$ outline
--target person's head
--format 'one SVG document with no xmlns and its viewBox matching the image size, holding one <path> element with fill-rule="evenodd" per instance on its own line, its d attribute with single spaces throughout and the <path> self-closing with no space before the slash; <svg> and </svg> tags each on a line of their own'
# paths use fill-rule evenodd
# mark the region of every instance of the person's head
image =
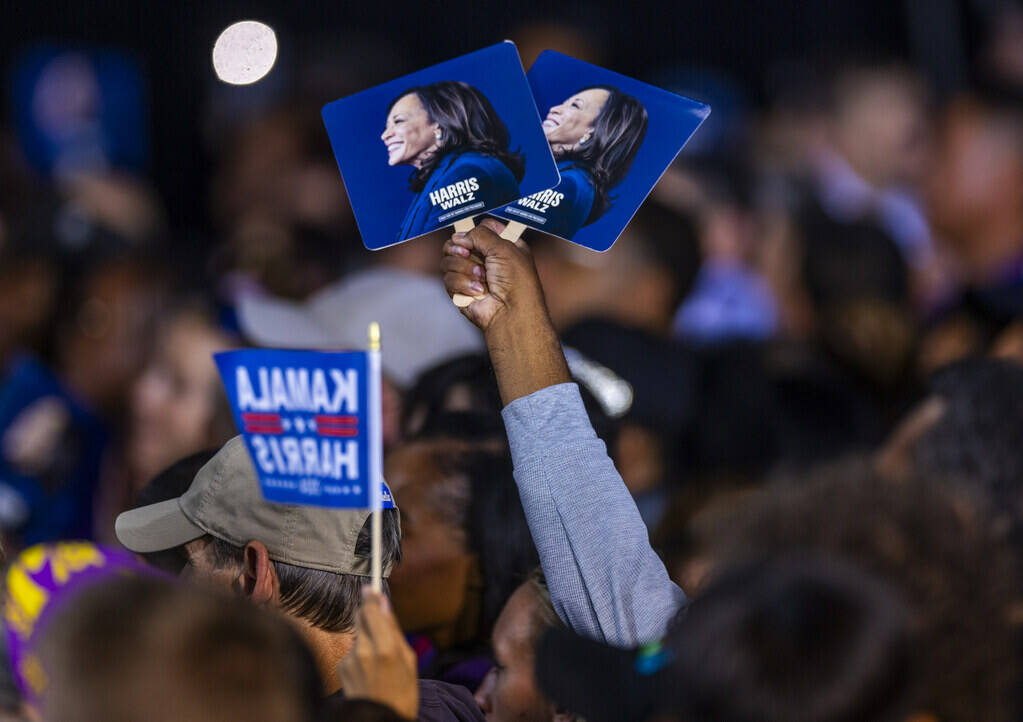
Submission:
<svg viewBox="0 0 1023 722">
<path fill-rule="evenodd" d="M 963 477 L 979 481 L 991 496 L 996 509 L 1013 520 L 1023 520 L 1023 447 L 1020 443 L 1019 431 L 1023 426 L 1023 365 L 1005 360 L 976 358 L 952 364 L 936 372 L 929 381 L 929 393 L 906 417 L 884 447 L 880 458 L 885 470 L 900 476 L 909 473 L 932 477 Z"/>
<path fill-rule="evenodd" d="M 435 435 L 435 430 L 458 417 L 478 419 L 484 416 L 497 418 L 498 429 L 490 423 L 478 431 L 490 435 L 495 435 L 503 439 L 504 433 L 499 417 L 502 406 L 496 380 L 488 355 L 476 353 L 460 356 L 441 363 L 423 372 L 404 396 L 403 404 L 402 434 L 406 439 L 426 434 Z M 468 438 L 464 435 L 459 434 L 460 438 Z"/>
<path fill-rule="evenodd" d="M 246 604 L 162 579 L 120 577 L 82 589 L 55 617 L 44 632 L 36 650 L 46 684 L 39 703 L 42 720 L 72 722 L 149 720 L 160 722 L 175 720 L 238 720 L 270 719 L 291 722 L 313 722 L 318 705 L 319 687 L 312 658 L 296 632 L 282 620 Z"/>
<path fill-rule="evenodd" d="M 918 632 L 914 653 L 920 661 L 921 709 L 946 722 L 965 720 L 1007 720 L 1016 682 L 1013 629 L 1008 614 L 1013 597 L 1012 558 L 1004 541 L 992 534 L 979 498 L 969 488 L 914 476 L 894 483 L 877 474 L 868 459 L 820 468 L 787 484 L 769 485 L 694 532 L 718 570 L 742 561 L 767 559 L 784 554 L 833 554 L 888 583 L 909 605 L 913 626 Z"/>
<path fill-rule="evenodd" d="M 538 561 L 512 474 L 512 466 L 506 450 L 500 444 L 471 443 L 439 438 L 412 442 L 387 456 L 384 473 L 395 497 L 401 499 L 403 520 L 403 560 L 392 576 L 391 585 L 396 613 L 404 629 L 429 634 L 440 647 L 485 640 L 504 602 Z"/>
<path fill-rule="evenodd" d="M 154 353 L 132 388 L 130 432 L 128 446 L 128 457 L 137 482 L 143 483 L 175 460 L 204 448 L 219 446 L 236 433 L 212 354 L 236 345 L 236 340 L 216 323 L 211 313 L 198 303 L 183 305 L 165 317 L 157 332 Z"/>
<path fill-rule="evenodd" d="M 56 354 L 60 375 L 73 391 L 94 409 L 112 414 L 120 412 L 127 401 L 127 391 L 144 363 L 150 345 L 158 310 L 164 302 L 169 284 L 166 271 L 149 258 L 126 254 L 97 260 L 86 269 L 68 291 L 61 303 L 64 315 L 57 325 Z"/>
<path fill-rule="evenodd" d="M 1006 91 L 962 98 L 952 103 L 944 114 L 939 131 L 936 158 L 927 189 L 931 220 L 937 233 L 948 242 L 967 279 L 982 282 L 989 281 L 1004 263 L 1011 262 L 1023 251 L 1023 106 L 1023 100 Z"/>
<path fill-rule="evenodd" d="M 295 622 L 313 648 L 328 692 L 336 688 L 334 665 L 349 651 L 355 613 L 361 600 L 361 587 L 370 581 L 370 523 L 368 511 L 276 504 L 264 501 L 256 474 L 242 437 L 234 437 L 199 471 L 188 490 L 181 497 L 124 512 L 117 519 L 115 530 L 119 541 L 132 552 L 145 553 L 184 547 L 187 559 L 181 576 L 242 595 L 256 604 L 278 609 Z M 399 516 L 396 508 L 383 511 L 382 566 L 385 578 L 401 556 Z"/>
<path fill-rule="evenodd" d="M 905 722 L 915 710 L 917 687 L 917 658 L 911 614 L 896 589 L 836 556 L 793 556 L 731 569 L 694 602 L 672 636 L 684 659 L 687 695 L 686 711 L 700 719 L 713 719 L 719 722 L 749 722 L 759 720 L 822 722 L 868 719 L 876 721 Z"/>
<path fill-rule="evenodd" d="M 602 437 L 626 485 L 633 494 L 664 487 L 675 481 L 688 459 L 688 430 L 696 421 L 698 368 L 696 359 L 690 352 L 671 341 L 633 327 L 592 317 L 568 328 L 562 334 L 570 370 L 583 385 L 617 403 L 605 407 L 616 420 L 611 437 Z M 604 369 L 596 380 L 586 369 L 587 364 L 598 365 Z"/>
<path fill-rule="evenodd" d="M 915 183 L 922 179 L 929 153 L 927 114 L 928 96 L 923 80 L 909 68 L 894 62 L 870 61 L 849 63 L 838 70 L 833 81 L 830 132 L 832 144 L 855 171 L 869 183 L 880 188 Z"/>
<path fill-rule="evenodd" d="M 809 332 L 833 357 L 859 376 L 879 385 L 890 385 L 902 379 L 915 348 L 916 330 L 912 314 L 909 268 L 895 241 L 872 220 L 836 222 L 816 208 L 808 208 L 800 215 L 799 290 L 808 302 L 805 311 Z"/>
<path fill-rule="evenodd" d="M 131 508 L 140 508 L 180 497 L 186 492 L 201 468 L 207 464 L 216 453 L 216 449 L 207 449 L 178 460 L 152 478 L 139 492 L 135 498 Z M 188 562 L 187 552 L 183 545 L 169 549 L 137 554 L 141 559 L 151 566 L 173 575 L 180 574 Z"/>
<path fill-rule="evenodd" d="M 497 157 L 510 169 L 518 181 L 523 177 L 524 163 L 521 155 L 510 150 L 510 133 L 486 96 L 475 87 L 463 82 L 440 81 L 432 84 L 410 88 L 397 97 L 388 107 L 385 129 L 381 136 L 388 153 L 388 165 L 412 165 L 415 169 L 410 178 L 410 188 L 416 192 L 422 189 L 441 158 L 453 153 L 476 152 Z"/>
<path fill-rule="evenodd" d="M 708 590 L 692 602 L 661 643 L 634 650 L 618 650 L 559 631 L 548 632 L 538 646 L 537 672 L 541 689 L 592 722 L 616 720 L 712 720 L 719 722 L 848 722 L 855 720 L 905 722 L 914 710 L 916 683 L 912 620 L 908 610 L 894 589 L 837 557 L 792 555 L 730 569 Z"/>
<path fill-rule="evenodd" d="M 625 178 L 645 137 L 648 121 L 646 109 L 638 100 L 611 86 L 590 86 L 579 90 L 560 104 L 551 108 L 543 122 L 544 131 L 557 161 L 569 160 L 589 173 L 598 194 L 589 221 L 597 218 L 607 210 L 611 202 L 610 191 Z"/>
<path fill-rule="evenodd" d="M 537 722 L 567 721 L 573 718 L 561 712 L 543 694 L 537 687 L 535 673 L 535 648 L 544 630 L 563 625 L 553 607 L 545 578 L 541 569 L 537 568 L 524 583 L 519 586 L 507 601 L 494 627 L 492 638 L 492 647 L 495 663 L 476 692 L 475 697 L 488 722 Z"/>
<path fill-rule="evenodd" d="M 537 268 L 544 286 L 548 310 L 556 327 L 564 329 L 574 322 L 593 316 L 611 318 L 629 326 L 640 327 L 659 335 L 666 335 L 679 302 L 692 289 L 701 261 L 700 239 L 696 222 L 691 216 L 679 214 L 653 199 L 648 199 L 639 209 L 615 244 L 600 256 L 572 244 L 566 244 L 549 236 L 542 236 L 532 245 Z"/>
</svg>

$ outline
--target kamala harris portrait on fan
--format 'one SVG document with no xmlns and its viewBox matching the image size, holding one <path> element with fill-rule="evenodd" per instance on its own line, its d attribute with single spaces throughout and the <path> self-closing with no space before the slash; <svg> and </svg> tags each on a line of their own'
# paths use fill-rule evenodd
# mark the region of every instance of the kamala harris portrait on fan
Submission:
<svg viewBox="0 0 1023 722">
<path fill-rule="evenodd" d="M 708 105 L 548 49 L 540 54 L 527 74 L 536 105 L 543 116 L 542 129 L 560 175 L 560 183 L 490 213 L 603 253 L 614 244 L 651 190 L 710 112 Z"/>
<path fill-rule="evenodd" d="M 561 181 L 545 211 L 547 221 L 544 231 L 570 240 L 582 227 L 599 219 L 612 205 L 611 190 L 626 177 L 645 137 L 648 121 L 646 109 L 637 99 L 611 86 L 593 86 L 582 88 L 548 111 L 542 125 L 561 175 Z"/>
<path fill-rule="evenodd" d="M 404 217 L 396 241 L 402 241 L 422 234 L 442 224 L 443 217 L 453 209 L 467 204 L 490 208 L 517 194 L 525 169 L 524 155 L 510 148 L 510 132 L 485 95 L 477 88 L 464 82 L 442 81 L 410 88 L 399 94 L 388 107 L 385 128 L 380 137 L 386 149 L 388 166 L 408 165 L 412 168 L 408 182 L 409 188 L 415 195 Z"/>
<path fill-rule="evenodd" d="M 558 185 L 560 178 L 529 83 L 514 44 L 505 41 L 405 75 L 326 104 L 321 113 L 362 239 L 368 250 L 379 250 L 499 209 L 523 197 Z"/>
</svg>

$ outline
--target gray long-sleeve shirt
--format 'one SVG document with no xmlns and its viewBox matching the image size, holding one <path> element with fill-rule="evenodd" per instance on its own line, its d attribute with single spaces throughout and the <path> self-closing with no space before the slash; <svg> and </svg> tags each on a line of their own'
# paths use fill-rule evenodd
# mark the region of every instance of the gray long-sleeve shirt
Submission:
<svg viewBox="0 0 1023 722">
<path fill-rule="evenodd" d="M 520 496 L 557 613 L 572 631 L 615 646 L 631 647 L 663 637 L 670 620 L 686 602 L 683 591 L 671 581 L 662 562 L 650 546 L 648 532 L 625 485 L 589 421 L 576 383 L 567 383 L 548 387 L 511 402 L 503 411 Z"/>
</svg>

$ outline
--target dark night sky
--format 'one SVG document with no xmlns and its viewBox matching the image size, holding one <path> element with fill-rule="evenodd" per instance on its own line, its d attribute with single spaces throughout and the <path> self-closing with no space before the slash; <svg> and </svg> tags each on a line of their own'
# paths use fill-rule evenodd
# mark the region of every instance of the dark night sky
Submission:
<svg viewBox="0 0 1023 722">
<path fill-rule="evenodd" d="M 521 4 L 460 0 L 402 3 L 289 0 L 220 1 L 174 0 L 67 2 L 8 0 L 0 3 L 0 68 L 6 71 L 22 49 L 46 41 L 121 47 L 138 56 L 148 77 L 153 125 L 152 175 L 172 207 L 171 214 L 186 224 L 203 216 L 193 179 L 206 176 L 199 126 L 204 101 L 211 81 L 210 48 L 220 30 L 238 19 L 259 19 L 273 26 L 282 40 L 282 54 L 311 32 L 324 36 L 367 29 L 400 51 L 409 71 L 508 38 L 514 27 L 526 21 L 552 18 L 584 23 L 603 36 L 607 66 L 639 77 L 667 65 L 696 64 L 717 68 L 738 79 L 755 98 L 761 92 L 764 68 L 777 59 L 810 59 L 847 49 L 874 54 L 905 56 L 908 48 L 902 3 L 891 0 L 832 2 L 825 0 L 681 0 L 670 2 L 591 0 L 587 2 Z"/>
</svg>

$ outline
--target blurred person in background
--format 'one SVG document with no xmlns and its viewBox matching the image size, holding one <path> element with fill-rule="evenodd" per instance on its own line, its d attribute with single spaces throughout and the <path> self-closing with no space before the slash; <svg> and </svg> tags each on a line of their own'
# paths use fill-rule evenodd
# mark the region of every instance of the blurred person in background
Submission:
<svg viewBox="0 0 1023 722">
<path fill-rule="evenodd" d="M 129 506 L 142 487 L 161 470 L 176 460 L 205 448 L 220 446 L 236 433 L 231 413 L 212 354 L 237 346 L 238 340 L 215 321 L 212 310 L 198 300 L 186 300 L 173 303 L 159 316 L 150 358 L 131 386 L 122 467 L 108 467 L 95 503 L 95 528 L 98 538 L 111 541 L 114 518 Z"/>
<path fill-rule="evenodd" d="M 653 201 L 647 201 L 632 219 L 621 237 L 607 252 L 598 254 L 588 249 L 542 235 L 533 243 L 536 265 L 546 293 L 548 308 L 556 328 L 562 330 L 585 318 L 602 317 L 661 336 L 666 335 L 679 303 L 691 290 L 700 262 L 700 248 L 695 226 L 690 218 L 678 214 Z"/>
<path fill-rule="evenodd" d="M 157 266 L 155 258 L 144 254 L 96 251 L 70 260 L 56 246 L 46 245 L 39 250 L 51 254 L 50 282 L 57 285 L 53 301 L 54 313 L 45 318 L 46 340 L 32 344 L 30 326 L 18 331 L 23 351 L 35 351 L 39 357 L 22 357 L 14 367 L 7 369 L 2 416 L 4 484 L 13 487 L 27 508 L 27 518 L 6 520 L 11 542 L 28 543 L 65 538 L 93 538 L 92 505 L 101 477 L 119 465 L 128 428 L 127 412 L 129 389 L 145 361 L 158 310 L 168 293 L 170 272 Z M 12 299 L 22 303 L 36 299 L 46 308 L 46 283 L 28 297 Z"/>
<path fill-rule="evenodd" d="M 920 351 L 920 366 L 923 374 L 967 355 L 987 352 L 1023 313 L 1023 93 L 1003 86 L 953 100 L 943 115 L 935 165 L 928 184 L 930 211 L 935 228 L 953 257 L 960 290 L 958 297 L 947 303 L 928 332 Z"/>
<path fill-rule="evenodd" d="M 603 18 L 598 8 L 580 3 L 564 3 L 555 8 L 550 8 L 546 11 L 558 15 L 548 15 L 543 19 L 533 19 L 525 21 L 511 30 L 507 36 L 515 42 L 525 69 L 529 69 L 542 51 L 550 49 L 590 63 L 600 65 L 604 54 L 604 36 L 606 28 L 602 22 Z"/>
<path fill-rule="evenodd" d="M 695 219 L 702 261 L 692 289 L 682 300 L 672 322 L 673 335 L 698 346 L 718 345 L 740 340 L 762 341 L 771 338 L 778 330 L 778 305 L 756 264 L 762 240 L 752 196 L 755 184 L 753 173 L 744 161 L 724 157 L 688 158 L 671 165 L 653 191 L 654 198 L 668 207 Z"/>
<path fill-rule="evenodd" d="M 496 380 L 487 354 L 464 355 L 441 363 L 423 372 L 403 396 L 402 437 L 409 439 L 417 437 L 422 439 L 455 434 L 463 441 L 494 440 L 499 447 L 505 445 L 503 425 L 500 419 L 501 402 Z"/>
<path fill-rule="evenodd" d="M 215 256 L 215 264 L 231 283 L 254 283 L 268 293 L 291 299 L 301 298 L 318 290 L 347 268 L 352 251 L 361 249 L 348 200 L 338 175 L 317 108 L 297 101 L 287 103 L 246 124 L 223 139 L 220 161 L 212 185 L 212 213 L 226 240 Z"/>
<path fill-rule="evenodd" d="M 488 722 L 572 722 L 576 717 L 562 711 L 544 696 L 537 686 L 535 664 L 536 647 L 544 630 L 564 627 L 554 610 L 546 580 L 538 567 L 514 592 L 504 606 L 494 626 L 491 642 L 495 663 L 475 693 L 475 697 Z"/>
<path fill-rule="evenodd" d="M 100 259 L 83 271 L 66 298 L 62 300 L 62 316 L 57 325 L 55 347 L 57 372 L 79 398 L 120 432 L 125 421 L 130 385 L 140 372 L 151 344 L 158 312 L 166 303 L 170 281 L 167 271 L 158 267 L 154 259 L 132 255 L 116 255 Z"/>
<path fill-rule="evenodd" d="M 652 529 L 657 525 L 664 512 L 670 493 L 682 483 L 694 460 L 688 443 L 691 431 L 697 423 L 696 413 L 699 385 L 699 365 L 693 354 L 673 341 L 636 328 L 598 319 L 579 321 L 562 334 L 570 369 L 581 390 L 592 391 L 596 397 L 618 401 L 613 407 L 606 409 L 615 419 L 613 434 L 607 435 L 594 422 L 595 430 L 608 446 L 609 454 L 633 497 L 646 524 Z M 581 365 L 600 367 L 600 375 L 592 379 L 577 367 Z M 624 393 L 618 394 L 617 386 L 624 386 Z"/>
<path fill-rule="evenodd" d="M 500 444 L 470 444 L 449 437 L 409 442 L 387 456 L 384 475 L 402 510 L 402 562 L 389 579 L 395 611 L 405 630 L 416 635 L 412 639 L 420 659 L 420 674 L 476 689 L 490 666 L 485 647 L 498 614 L 511 594 L 538 561 L 513 478 L 510 458 Z"/>
<path fill-rule="evenodd" d="M 739 722 L 758 720 L 804 720 L 808 722 L 838 722 L 855 719 L 897 722 L 933 719 L 918 712 L 918 667 L 912 645 L 916 638 L 905 604 L 889 586 L 838 559 L 820 555 L 791 555 L 768 562 L 734 567 L 694 603 L 663 642 L 632 650 L 610 649 L 553 629 L 540 641 L 538 671 L 541 688 L 564 705 L 595 721 L 616 719 Z M 570 671 L 559 675 L 559 656 Z"/>
<path fill-rule="evenodd" d="M 1023 6 L 1016 0 L 1005 0 L 988 4 L 985 21 L 987 37 L 982 47 L 979 63 L 983 73 L 993 76 L 1008 84 L 1023 88 Z"/>
<path fill-rule="evenodd" d="M 766 281 L 778 312 L 777 336 L 765 338 L 734 333 L 716 338 L 707 335 L 695 348 L 695 422 L 686 428 L 686 470 L 698 484 L 700 478 L 741 476 L 754 480 L 778 466 L 799 468 L 849 452 L 872 450 L 893 426 L 908 399 L 917 337 L 907 265 L 893 240 L 876 225 L 865 221 L 836 222 L 811 204 L 790 215 L 783 232 L 766 234 L 759 239 L 755 270 Z M 689 334 L 690 341 L 700 341 L 699 334 Z"/>
<path fill-rule="evenodd" d="M 868 220 L 836 221 L 810 203 L 793 217 L 790 230 L 766 240 L 761 258 L 765 275 L 779 304 L 782 335 L 765 350 L 763 365 L 779 407 L 776 411 L 789 427 L 778 438 L 782 459 L 793 457 L 804 462 L 825 459 L 843 451 L 871 449 L 880 442 L 902 408 L 912 375 L 918 330 L 914 315 L 910 271 L 894 240 L 879 226 Z"/>
<path fill-rule="evenodd" d="M 878 452 L 878 465 L 883 472 L 897 478 L 913 474 L 954 479 L 961 478 L 972 479 L 981 484 L 991 500 L 994 517 L 993 532 L 1007 535 L 1019 555 L 1023 548 L 1023 448 L 1019 443 L 1019 431 L 1023 426 L 1023 365 L 1008 360 L 976 358 L 961 361 L 939 369 L 928 381 L 925 395 L 909 411 Z"/>
<path fill-rule="evenodd" d="M 41 720 L 68 722 L 102 720 L 279 720 L 283 722 L 314 722 L 321 702 L 316 668 L 298 633 L 281 619 L 243 602 L 160 579 L 122 578 L 95 585 L 76 594 L 72 602 L 50 622 L 37 647 L 38 661 L 46 680 L 39 706 Z"/>
<path fill-rule="evenodd" d="M 1015 598 L 1012 556 L 1004 538 L 991 533 L 987 500 L 972 484 L 942 484 L 939 479 L 915 476 L 897 482 L 880 477 L 868 459 L 853 459 L 840 464 L 826 465 L 784 483 L 770 485 L 694 530 L 698 554 L 711 569 L 710 584 L 730 564 L 769 559 L 782 554 L 833 554 L 888 583 L 906 602 L 917 637 L 912 649 L 920 665 L 919 710 L 945 721 L 1016 719 L 1013 706 L 1018 677 L 1010 610 Z"/>
<path fill-rule="evenodd" d="M 84 541 L 61 541 L 32 545 L 11 558 L 4 575 L 4 649 L 9 665 L 4 665 L 3 670 L 17 690 L 17 703 L 9 697 L 4 701 L 9 708 L 21 706 L 23 712 L 38 711 L 40 696 L 51 689 L 46 671 L 40 668 L 39 647 L 54 618 L 70 606 L 80 592 L 113 579 L 151 578 L 154 573 L 121 549 L 100 546 Z"/>
<path fill-rule="evenodd" d="M 211 310 L 199 302 L 186 301 L 164 313 L 156 335 L 155 352 L 132 388 L 128 458 L 135 480 L 133 494 L 141 487 L 140 481 L 149 479 L 173 461 L 203 448 L 220 446 L 236 433 L 230 411 L 212 355 L 237 346 L 238 340 L 215 321 Z"/>
<path fill-rule="evenodd" d="M 811 164 L 815 194 L 826 213 L 840 222 L 874 218 L 896 242 L 911 266 L 923 281 L 935 262 L 933 241 L 917 194 L 926 175 L 929 160 L 928 93 L 923 81 L 912 69 L 894 62 L 852 63 L 839 66 L 831 85 L 830 109 L 826 146 L 817 149 Z M 925 300 L 933 289 L 921 288 Z"/>
<path fill-rule="evenodd" d="M 919 712 L 919 666 L 913 646 L 916 640 L 909 610 L 895 589 L 838 558 L 826 555 L 793 554 L 728 569 L 705 593 L 695 599 L 662 642 L 628 650 L 606 647 L 555 628 L 545 633 L 536 646 L 538 686 L 565 707 L 594 722 L 619 720 L 747 722 L 844 722 L 851 719 L 878 722 L 923 722 L 934 718 Z"/>
<path fill-rule="evenodd" d="M 880 392 L 897 391 L 906 378 L 916 339 L 916 326 L 913 316 L 909 269 L 891 238 L 879 226 L 864 222 L 834 223 L 810 210 L 801 219 L 801 275 L 810 306 L 808 317 L 812 335 L 829 355 L 859 380 Z"/>
</svg>

